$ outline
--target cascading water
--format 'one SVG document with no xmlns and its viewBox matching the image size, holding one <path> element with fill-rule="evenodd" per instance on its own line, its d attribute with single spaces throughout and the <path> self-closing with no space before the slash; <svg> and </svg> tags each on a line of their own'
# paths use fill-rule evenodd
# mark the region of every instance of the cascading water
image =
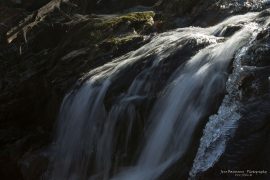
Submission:
<svg viewBox="0 0 270 180">
<path fill-rule="evenodd" d="M 139 101 L 151 93 L 151 83 L 148 79 L 149 74 L 157 67 L 161 65 L 163 60 L 176 50 L 178 46 L 188 40 L 195 40 L 198 47 L 205 42 L 209 44 L 216 42 L 216 38 L 207 36 L 203 34 L 193 35 L 193 28 L 190 28 L 191 32 L 187 33 L 181 30 L 162 34 L 156 37 L 148 44 L 137 50 L 119 58 L 103 66 L 92 71 L 87 75 L 91 78 L 85 82 L 80 89 L 67 95 L 64 101 L 60 112 L 59 123 L 59 129 L 56 142 L 56 154 L 52 169 L 52 179 L 86 179 L 88 175 L 89 164 L 94 155 L 96 159 L 94 165 L 102 174 L 104 179 L 108 178 L 109 172 L 111 168 L 113 147 L 112 147 L 114 132 L 121 115 L 127 111 L 134 111 L 134 105 L 134 101 Z M 134 65 L 145 62 L 145 60 L 153 61 L 149 67 L 143 70 L 138 74 L 125 94 L 121 94 L 118 101 L 112 106 L 111 110 L 107 113 L 104 104 L 104 97 L 109 87 L 121 74 Z M 135 116 L 135 112 L 130 114 L 129 126 L 132 126 L 132 120 Z M 146 58 L 154 56 L 154 58 Z"/>
<path fill-rule="evenodd" d="M 193 166 L 190 172 L 190 177 L 193 178 L 199 173 L 205 171 L 211 167 L 219 158 L 225 150 L 227 140 L 234 134 L 234 129 L 237 125 L 237 121 L 239 120 L 241 116 L 238 112 L 238 108 L 240 103 L 237 97 L 239 97 L 238 88 L 240 87 L 235 86 L 241 77 L 243 71 L 243 67 L 241 65 L 241 61 L 244 57 L 249 47 L 251 46 L 257 35 L 262 29 L 262 27 L 259 27 L 258 24 L 251 24 L 247 27 L 254 30 L 253 31 L 251 42 L 239 50 L 235 58 L 234 65 L 234 71 L 230 76 L 226 84 L 226 88 L 228 93 L 225 97 L 218 111 L 218 114 L 210 117 L 208 122 L 204 130 L 204 134 L 201 140 L 200 146 L 198 150 L 197 155 L 194 161 Z"/>
<path fill-rule="evenodd" d="M 230 18 L 215 26 L 207 28 L 197 28 L 193 27 L 179 29 L 157 35 L 147 44 L 135 51 L 131 52 L 89 72 L 80 88 L 75 89 L 66 96 L 61 107 L 55 144 L 54 149 L 55 153 L 49 171 L 48 179 L 59 180 L 109 179 L 140 180 L 147 180 L 156 179 L 166 170 L 183 156 L 190 144 L 195 130 L 200 121 L 213 112 L 211 105 L 215 103 L 217 97 L 224 94 L 225 86 L 228 76 L 228 72 L 231 61 L 242 47 L 246 46 L 252 39 L 259 24 L 259 13 L 250 13 Z M 229 27 L 238 25 L 242 28 L 229 37 L 224 37 Z M 153 82 L 153 76 L 166 74 L 165 83 Z M 118 87 L 119 79 L 124 79 L 130 88 Z M 166 64 L 172 63 L 167 72 L 158 71 Z M 193 52 L 183 56 L 191 43 Z M 139 106 L 147 107 L 150 112 L 144 112 Z"/>
</svg>

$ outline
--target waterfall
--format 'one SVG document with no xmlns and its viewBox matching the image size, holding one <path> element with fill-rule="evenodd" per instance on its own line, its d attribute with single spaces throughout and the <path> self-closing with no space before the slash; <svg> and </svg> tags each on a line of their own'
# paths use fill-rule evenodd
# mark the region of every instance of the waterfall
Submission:
<svg viewBox="0 0 270 180">
<path fill-rule="evenodd" d="M 261 22 L 259 13 L 249 13 L 232 17 L 215 26 L 207 28 L 192 27 L 182 28 L 156 35 L 150 42 L 138 49 L 115 59 L 108 63 L 91 71 L 84 77 L 79 88 L 75 88 L 65 97 L 61 107 L 55 141 L 53 148 L 55 153 L 50 163 L 48 179 L 59 180 L 113 179 L 120 180 L 147 180 L 156 179 L 183 156 L 190 146 L 194 132 L 199 123 L 207 116 L 212 113 L 212 105 L 216 102 L 216 98 L 223 95 L 226 88 L 226 82 L 229 76 L 228 72 L 232 61 L 241 48 L 245 47 L 254 37 L 254 33 Z M 241 29 L 228 35 L 229 27 L 237 26 Z M 160 70 L 167 65 L 166 71 Z M 128 85 L 128 87 L 123 86 L 121 81 Z"/>
<path fill-rule="evenodd" d="M 256 24 L 252 24 L 247 27 L 253 30 L 252 38 L 248 44 L 240 49 L 237 53 L 235 57 L 234 66 L 234 72 L 230 75 L 226 84 L 226 88 L 228 93 L 225 97 L 219 109 L 217 114 L 211 116 L 204 130 L 204 134 L 201 139 L 200 145 L 190 173 L 190 177 L 193 178 L 198 174 L 205 171 L 211 167 L 217 161 L 224 151 L 225 149 L 228 138 L 233 136 L 235 127 L 237 127 L 237 123 L 241 116 L 238 111 L 238 107 L 240 107 L 238 98 L 240 95 L 238 92 L 239 85 L 237 86 L 237 82 L 241 78 L 241 74 L 243 74 L 243 68 L 241 64 L 242 59 L 244 59 L 247 51 L 252 45 L 258 34 L 262 29 L 262 27 L 260 27 Z"/>
</svg>

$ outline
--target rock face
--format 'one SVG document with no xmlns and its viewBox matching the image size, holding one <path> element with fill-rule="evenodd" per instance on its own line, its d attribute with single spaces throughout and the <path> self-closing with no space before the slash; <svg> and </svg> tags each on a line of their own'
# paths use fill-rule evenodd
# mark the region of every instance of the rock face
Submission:
<svg viewBox="0 0 270 180">
<path fill-rule="evenodd" d="M 45 0 L 36 1 L 28 0 L 20 1 L 2 1 L 0 5 L 0 147 L 0 179 L 6 180 L 38 180 L 47 167 L 48 155 L 43 151 L 52 140 L 54 126 L 63 97 L 70 89 L 80 84 L 80 78 L 86 75 L 89 70 L 104 64 L 119 56 L 138 48 L 150 40 L 155 33 L 169 29 L 189 25 L 210 26 L 231 15 L 260 9 L 265 5 L 252 1 L 239 1 L 238 5 L 228 8 L 228 1 L 176 0 L 140 0 L 136 1 L 128 0 L 98 0 L 69 0 L 64 1 L 56 0 L 49 1 Z M 231 167 L 239 169 L 252 169 L 256 168 L 269 170 L 270 158 L 268 154 L 270 150 L 269 113 L 270 106 L 269 101 L 269 71 L 269 50 L 270 28 L 259 34 L 254 44 L 250 49 L 246 61 L 246 66 L 256 67 L 243 76 L 240 87 L 242 107 L 241 111 L 242 117 L 236 130 L 236 134 L 230 141 L 227 149 L 215 166 L 197 177 L 205 179 L 219 176 L 220 169 Z M 227 30 L 228 36 L 239 28 L 235 26 Z M 116 93 L 124 85 L 120 83 L 114 87 Z M 261 16 L 269 15 L 269 11 L 265 11 Z M 106 105 L 110 106 L 110 97 Z M 125 76 L 121 77 L 124 83 Z"/>
<path fill-rule="evenodd" d="M 3 35 L 0 56 L 0 69 L 1 74 L 0 87 L 0 98 L 1 148 L 1 173 L 1 179 L 36 179 L 36 175 L 30 178 L 28 174 L 25 178 L 25 173 L 19 170 L 20 160 L 26 153 L 34 152 L 44 145 L 49 143 L 52 135 L 52 130 L 63 96 L 75 83 L 82 75 L 90 69 L 106 62 L 113 58 L 140 46 L 148 40 L 148 34 L 154 31 L 154 12 L 133 13 L 122 15 L 81 15 L 75 14 L 80 11 L 75 4 L 69 4 L 56 1 L 53 1 L 40 9 L 29 15 L 18 24 L 8 21 L 1 16 L 4 25 L 10 27 L 15 26 L 10 31 L 7 27 L 1 31 Z M 37 155 L 33 158 L 38 158 L 41 156 Z M 33 162 L 41 161 L 38 159 Z"/>
<path fill-rule="evenodd" d="M 20 8 L 25 9 L 28 11 L 33 11 L 38 9 L 50 1 L 51 0 L 3 0 L 0 2 L 0 6 L 4 6 Z"/>
<path fill-rule="evenodd" d="M 84 0 L 82 1 L 78 1 L 84 12 L 103 12 L 110 13 L 120 11 L 124 11 L 122 10 L 130 8 L 132 7 L 141 5 L 142 6 L 152 6 L 158 1 L 156 0 L 138 0 L 134 1 L 130 0 L 94 0 L 86 1 L 88 0 Z"/>
</svg>

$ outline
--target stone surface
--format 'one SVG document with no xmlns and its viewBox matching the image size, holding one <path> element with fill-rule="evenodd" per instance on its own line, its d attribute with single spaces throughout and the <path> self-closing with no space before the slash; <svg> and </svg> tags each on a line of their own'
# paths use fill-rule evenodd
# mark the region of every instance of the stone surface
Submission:
<svg viewBox="0 0 270 180">
<path fill-rule="evenodd" d="M 80 10 L 76 5 L 69 2 L 52 1 L 37 11 L 27 16 L 19 12 L 15 9 L 5 8 L 12 14 L 26 17 L 17 24 L 14 17 L 10 23 L 9 17 L 1 16 L 1 23 L 9 24 L 2 32 L 2 43 L 0 53 L 0 122 L 1 126 L 0 131 L 2 135 L 0 141 L 1 148 L 0 152 L 1 158 L 1 179 L 36 179 L 40 174 L 42 170 L 35 169 L 37 163 L 46 163 L 42 160 L 32 160 L 31 152 L 35 152 L 41 147 L 48 144 L 51 140 L 53 127 L 56 120 L 58 111 L 63 97 L 74 84 L 77 80 L 92 68 L 107 62 L 113 58 L 140 46 L 150 38 L 146 35 L 154 31 L 153 27 L 154 22 L 153 18 L 155 14 L 152 12 L 132 13 L 120 15 L 79 15 Z M 30 169 L 19 164 L 23 158 L 26 161 L 30 161 Z"/>
</svg>

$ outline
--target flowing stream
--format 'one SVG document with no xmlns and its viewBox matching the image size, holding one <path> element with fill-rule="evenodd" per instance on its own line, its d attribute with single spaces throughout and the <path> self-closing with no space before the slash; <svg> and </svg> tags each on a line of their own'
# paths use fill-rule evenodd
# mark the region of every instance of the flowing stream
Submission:
<svg viewBox="0 0 270 180">
<path fill-rule="evenodd" d="M 132 180 L 148 180 L 157 179 L 169 168 L 184 156 L 193 140 L 194 133 L 200 122 L 210 115 L 215 113 L 212 106 L 216 103 L 218 97 L 223 97 L 226 90 L 226 86 L 232 62 L 236 57 L 243 56 L 245 51 L 241 50 L 248 45 L 267 21 L 261 21 L 260 13 L 249 13 L 229 18 L 215 26 L 206 28 L 192 27 L 178 29 L 157 35 L 148 43 L 137 50 L 133 51 L 89 72 L 85 77 L 80 87 L 72 90 L 65 98 L 61 107 L 55 141 L 53 148 L 55 153 L 49 169 L 49 179 L 58 180 L 93 180 L 97 179 Z M 210 167 L 214 161 L 205 165 L 198 163 L 200 157 L 205 156 L 212 161 L 210 155 L 203 155 L 203 144 L 201 144 L 191 176 Z M 210 118 L 210 122 L 223 120 L 215 116 Z M 232 32 L 231 27 L 238 27 L 238 29 Z M 234 120 L 237 121 L 238 116 L 236 113 Z M 120 86 L 128 83 L 128 87 Z M 160 71 L 166 66 L 166 71 Z"/>
</svg>

